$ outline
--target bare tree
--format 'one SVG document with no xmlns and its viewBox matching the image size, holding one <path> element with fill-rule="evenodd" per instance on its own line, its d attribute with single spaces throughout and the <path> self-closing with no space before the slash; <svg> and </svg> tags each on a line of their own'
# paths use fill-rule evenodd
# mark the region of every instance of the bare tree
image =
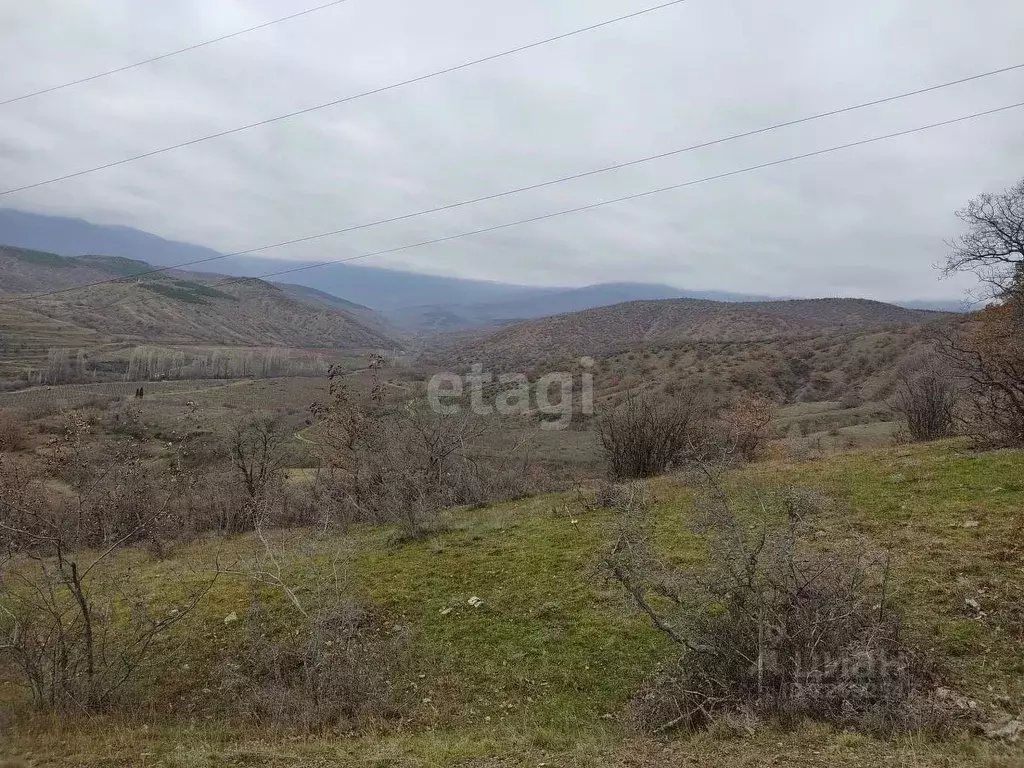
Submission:
<svg viewBox="0 0 1024 768">
<path fill-rule="evenodd" d="M 981 194 L 956 214 L 969 228 L 966 233 L 951 243 L 952 251 L 947 260 L 945 273 L 974 272 L 989 288 L 989 297 L 997 301 L 966 322 L 944 329 L 939 350 L 955 367 L 965 383 L 965 399 L 972 416 L 971 432 L 987 441 L 1005 444 L 1024 445 L 1024 184 L 1023 180 L 1000 194 Z"/>
<path fill-rule="evenodd" d="M 1024 319 L 1019 317 L 1015 302 L 991 307 L 960 323 L 951 323 L 941 329 L 938 350 L 949 363 L 962 383 L 962 399 L 964 407 L 963 430 L 982 443 L 1013 446 L 1024 445 Z"/>
<path fill-rule="evenodd" d="M 288 455 L 286 448 L 289 435 L 277 417 L 265 414 L 258 414 L 234 424 L 230 439 L 231 461 L 240 474 L 246 490 L 253 501 L 261 499 L 269 489 L 272 482 L 287 462 Z"/>
<path fill-rule="evenodd" d="M 948 257 L 945 273 L 972 272 L 989 286 L 991 298 L 1004 300 L 1013 295 L 1020 297 L 1024 288 L 1024 179 L 1000 194 L 980 194 L 956 214 L 969 230 L 949 244 L 952 250 Z"/>
</svg>

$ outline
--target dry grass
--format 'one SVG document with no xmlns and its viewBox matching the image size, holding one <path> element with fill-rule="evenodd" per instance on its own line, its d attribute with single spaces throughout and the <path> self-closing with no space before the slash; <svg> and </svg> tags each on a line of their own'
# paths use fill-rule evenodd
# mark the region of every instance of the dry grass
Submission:
<svg viewBox="0 0 1024 768">
<path fill-rule="evenodd" d="M 357 528 L 343 536 L 312 537 L 307 531 L 275 532 L 270 537 L 289 581 L 302 586 L 322 571 L 308 557 L 326 567 L 343 551 L 354 592 L 375 603 L 391 621 L 416 627 L 413 666 L 407 679 L 417 701 L 404 727 L 346 737 L 291 738 L 230 720 L 218 694 L 218 670 L 243 646 L 248 585 L 221 580 L 183 641 L 189 664 L 147 681 L 151 705 L 140 708 L 133 719 L 102 722 L 18 720 L 5 732 L 13 748 L 52 766 L 147 764 L 194 768 L 216 765 L 483 765 L 786 765 L 1012 766 L 1020 764 L 1021 750 L 977 739 L 880 741 L 820 727 L 799 727 L 794 731 L 727 729 L 672 743 L 633 739 L 618 717 L 641 681 L 670 657 L 668 646 L 641 616 L 628 613 L 617 591 L 590 578 L 594 562 L 612 532 L 616 512 L 598 510 L 551 514 L 575 501 L 570 493 L 451 513 L 446 530 L 429 540 L 395 547 L 387 530 Z M 907 640 L 934 650 L 959 694 L 978 700 L 984 711 L 1024 709 L 1024 674 L 1018 650 L 1023 638 L 1021 551 L 1014 545 L 1023 490 L 1013 479 L 1021 453 L 965 454 L 953 443 L 832 457 L 811 462 L 777 461 L 754 464 L 731 476 L 730 483 L 779 482 L 809 486 L 838 500 L 815 521 L 826 540 L 838 541 L 854 533 L 893 553 L 893 598 L 907 612 Z M 649 481 L 657 545 L 674 564 L 698 564 L 703 556 L 700 541 L 685 529 L 693 511 L 691 489 L 670 477 Z M 140 587 L 174 591 L 197 579 L 213 553 L 228 561 L 258 544 L 251 537 L 183 546 L 162 561 L 131 554 Z M 12 688 L 0 686 L 0 694 L 11 704 Z M 466 603 L 474 595 L 484 600 L 480 609 Z M 233 610 L 241 620 L 223 623 Z"/>
</svg>

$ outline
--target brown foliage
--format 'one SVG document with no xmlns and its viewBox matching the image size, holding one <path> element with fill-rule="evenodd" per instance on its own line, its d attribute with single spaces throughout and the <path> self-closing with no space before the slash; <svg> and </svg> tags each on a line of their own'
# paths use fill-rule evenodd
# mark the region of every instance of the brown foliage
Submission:
<svg viewBox="0 0 1024 768">
<path fill-rule="evenodd" d="M 688 452 L 695 451 L 706 440 L 707 422 L 703 410 L 693 397 L 658 398 L 654 395 L 630 390 L 621 405 L 604 413 L 597 421 L 597 431 L 611 477 L 623 479 L 649 477 L 665 471 Z"/>
<path fill-rule="evenodd" d="M 653 731 L 706 727 L 722 716 L 739 715 L 795 723 L 806 718 L 888 734 L 944 725 L 931 696 L 937 680 L 930 664 L 901 641 L 899 618 L 888 602 L 889 562 L 850 542 L 826 551 L 807 540 L 817 518 L 827 507 L 817 494 L 797 490 L 755 494 L 748 505 L 738 506 L 708 470 L 707 485 L 701 497 L 702 516 L 694 532 L 706 537 L 710 552 L 707 564 L 685 570 L 664 563 L 651 546 L 651 522 L 644 506 L 634 506 L 622 515 L 620 536 L 604 560 L 608 574 L 623 587 L 635 606 L 682 649 L 682 657 L 665 672 L 644 686 L 630 708 L 641 728 Z"/>
<path fill-rule="evenodd" d="M 748 461 L 752 461 L 758 458 L 769 435 L 768 428 L 776 413 L 777 407 L 773 401 L 760 395 L 745 393 L 740 396 L 732 407 L 725 412 L 723 418 L 732 442 L 740 456 Z"/>
<path fill-rule="evenodd" d="M 956 388 L 952 377 L 945 371 L 932 367 L 914 375 L 906 372 L 902 375 L 900 384 L 893 398 L 892 408 L 904 418 L 910 437 L 918 441 L 928 441 L 950 436 L 954 431 L 956 396 Z"/>
<path fill-rule="evenodd" d="M 967 415 L 966 429 L 982 441 L 1003 445 L 1024 445 L 1024 307 L 1018 299 L 1002 305 L 988 307 L 963 326 L 947 328 L 940 343 L 940 352 L 949 360 L 963 380 Z"/>
<path fill-rule="evenodd" d="M 11 452 L 20 450 L 25 447 L 27 438 L 24 426 L 15 414 L 5 409 L 0 409 L 0 452 Z"/>
</svg>

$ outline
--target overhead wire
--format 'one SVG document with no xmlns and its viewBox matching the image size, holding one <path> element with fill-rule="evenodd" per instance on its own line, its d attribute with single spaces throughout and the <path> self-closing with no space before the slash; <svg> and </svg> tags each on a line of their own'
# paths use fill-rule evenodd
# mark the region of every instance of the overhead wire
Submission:
<svg viewBox="0 0 1024 768">
<path fill-rule="evenodd" d="M 1024 63 L 1012 65 L 901 93 L 740 132 L 656 154 L 620 162 L 602 167 L 452 203 L 283 241 L 276 243 L 145 270 L 126 276 L 114 277 L 18 298 L 40 298 L 68 293 L 93 287 L 214 262 L 229 258 L 243 256 L 276 248 L 345 234 L 511 196 L 671 157 L 795 126 L 881 105 L 998 75 L 1024 69 Z"/>
<path fill-rule="evenodd" d="M 0 101 L 0 107 L 69 88 L 170 58 L 263 29 L 342 4 L 349 0 L 332 0 L 332 1 L 243 29 L 193 44 L 139 61 L 66 82 L 27 93 Z"/>
<path fill-rule="evenodd" d="M 465 62 L 404 80 L 358 93 L 191 139 L 77 171 L 0 191 L 0 197 L 41 187 L 76 178 L 188 147 L 290 119 L 446 75 L 485 63 L 511 56 L 546 45 L 682 4 L 689 0 L 671 0 L 597 23 Z"/>
</svg>

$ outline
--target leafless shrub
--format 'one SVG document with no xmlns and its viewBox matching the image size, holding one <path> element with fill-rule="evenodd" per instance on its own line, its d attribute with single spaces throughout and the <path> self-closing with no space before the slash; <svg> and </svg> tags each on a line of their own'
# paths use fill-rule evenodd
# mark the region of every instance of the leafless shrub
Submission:
<svg viewBox="0 0 1024 768">
<path fill-rule="evenodd" d="M 743 393 L 724 414 L 724 420 L 729 437 L 739 456 L 748 461 L 757 459 L 770 435 L 769 427 L 777 411 L 777 404 L 762 395 Z"/>
<path fill-rule="evenodd" d="M 938 348 L 940 354 L 950 365 L 962 383 L 963 415 L 961 421 L 962 429 L 982 445 L 1011 446 L 1024 445 L 1024 289 L 1013 295 L 1006 304 L 988 307 L 963 324 L 950 324 L 940 330 Z"/>
<path fill-rule="evenodd" d="M 695 398 L 656 399 L 653 395 L 629 390 L 619 407 L 607 411 L 597 420 L 597 431 L 611 477 L 621 479 L 649 477 L 663 472 L 706 440 L 707 424 L 702 411 Z"/>
<path fill-rule="evenodd" d="M 391 410 L 380 407 L 366 409 L 355 402 L 341 377 L 336 375 L 331 382 L 331 402 L 315 408 L 322 421 L 324 480 L 333 498 L 333 506 L 341 523 L 366 522 L 398 524 L 402 540 L 420 538 L 436 530 L 441 510 L 455 506 L 521 496 L 535 489 L 533 483 L 540 479 L 530 464 L 528 454 L 514 449 L 504 456 L 482 461 L 473 455 L 473 447 L 494 425 L 471 414 L 440 415 L 413 401 Z"/>
<path fill-rule="evenodd" d="M 155 478 L 148 472 L 138 446 L 127 442 L 108 454 L 89 441 L 89 424 L 78 415 L 68 414 L 63 435 L 44 450 L 42 467 L 9 460 L 0 461 L 0 532 L 5 562 L 0 570 L 0 656 L 13 667 L 37 707 L 52 710 L 101 711 L 122 704 L 141 670 L 169 652 L 165 645 L 166 632 L 188 615 L 212 584 L 212 578 L 179 601 L 154 603 L 117 555 L 132 544 L 163 540 L 170 526 L 170 511 L 180 497 L 176 472 Z M 57 477 L 66 491 L 54 494 L 51 480 Z"/>
<path fill-rule="evenodd" d="M 117 540 L 132 544 L 143 531 L 153 533 L 167 522 L 167 512 L 176 493 L 174 473 L 160 476 L 148 470 L 141 446 L 131 441 L 121 443 L 108 450 L 95 445 L 89 438 L 91 427 L 79 414 L 73 412 L 67 415 L 61 436 L 50 441 L 41 453 L 41 462 L 32 466 L 7 464 L 7 480 L 20 474 L 35 475 L 36 481 L 22 484 L 22 489 L 35 488 L 32 498 L 23 496 L 17 507 L 12 506 L 5 521 L 12 528 L 20 531 L 26 542 L 44 543 L 58 534 L 65 549 L 88 547 L 102 548 Z M 45 492 L 39 480 L 54 477 L 62 483 L 65 493 Z"/>
<path fill-rule="evenodd" d="M 15 414 L 5 409 L 0 409 L 0 452 L 9 452 L 21 450 L 25 447 L 27 439 L 24 426 Z"/>
<path fill-rule="evenodd" d="M 649 522 L 642 514 L 624 518 L 620 537 L 605 559 L 607 571 L 655 626 L 682 647 L 682 656 L 663 674 L 644 685 L 630 707 L 639 726 L 650 731 L 706 727 L 727 714 L 792 723 L 807 718 L 884 734 L 943 727 L 950 723 L 931 695 L 937 680 L 931 664 L 903 642 L 899 618 L 888 601 L 889 563 L 854 542 L 844 542 L 841 549 L 823 550 L 807 541 L 808 517 L 820 503 L 805 493 L 754 494 L 750 509 L 739 510 L 710 472 L 696 531 L 706 536 L 711 555 L 705 566 L 685 571 L 663 564 L 649 546 Z"/>
<path fill-rule="evenodd" d="M 797 521 L 802 524 L 807 523 L 833 510 L 834 504 L 832 499 L 811 488 L 799 486 L 790 486 L 783 489 L 778 495 L 778 501 L 788 519 Z"/>
<path fill-rule="evenodd" d="M 344 731 L 373 722 L 392 719 L 401 715 L 404 709 L 398 691 L 401 674 L 406 666 L 405 640 L 402 632 L 389 631 L 380 617 L 355 604 L 345 601 L 321 607 L 311 615 L 293 623 L 286 633 L 276 632 L 265 605 L 257 602 L 246 619 L 249 625 L 241 658 L 230 684 L 234 690 L 240 713 L 263 724 L 303 731 Z"/>
<path fill-rule="evenodd" d="M 917 441 L 928 441 L 950 436 L 954 431 L 954 421 L 956 402 L 956 388 L 953 378 L 937 368 L 932 367 L 914 375 L 904 370 L 893 399 L 892 407 L 905 420 L 907 430 L 911 438 Z"/>
<path fill-rule="evenodd" d="M 859 392 L 855 389 L 848 389 L 842 396 L 840 399 L 840 406 L 844 409 L 851 409 L 859 407 L 863 404 L 863 398 Z"/>
<path fill-rule="evenodd" d="M 262 531 L 257 530 L 261 547 L 241 575 L 248 575 L 257 586 L 248 615 L 242 651 L 229 665 L 225 682 L 239 714 L 265 725 L 306 732 L 329 731 L 339 732 L 401 716 L 406 708 L 402 684 L 409 665 L 409 629 L 386 621 L 382 615 L 352 600 L 337 556 L 327 569 L 312 561 L 302 580 L 290 581 Z M 269 598 L 275 590 L 286 596 L 287 629 L 282 629 L 281 612 Z"/>
<path fill-rule="evenodd" d="M 160 525 L 163 510 L 153 508 L 129 530 L 119 531 L 116 538 L 103 540 L 100 550 L 79 551 L 81 530 L 69 525 L 66 516 L 47 507 L 44 497 L 32 494 L 31 485 L 24 482 L 17 500 L 30 506 L 17 508 L 5 498 L 0 503 L 3 513 L 0 528 L 8 544 L 7 562 L 0 572 L 0 658 L 9 663 L 39 709 L 58 711 L 104 711 L 119 705 L 143 668 L 168 653 L 164 643 L 167 631 L 188 616 L 212 584 L 213 578 L 180 601 L 155 607 L 129 571 L 111 564 L 117 552 Z"/>
</svg>

